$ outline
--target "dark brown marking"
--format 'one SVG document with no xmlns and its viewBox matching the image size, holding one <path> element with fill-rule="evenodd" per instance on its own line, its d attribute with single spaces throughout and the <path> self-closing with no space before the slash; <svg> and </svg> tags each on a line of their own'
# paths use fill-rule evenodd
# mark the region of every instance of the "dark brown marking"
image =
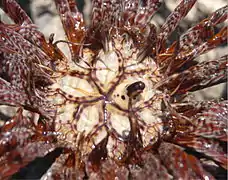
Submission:
<svg viewBox="0 0 228 180">
<path fill-rule="evenodd" d="M 142 81 L 138 81 L 134 83 L 133 83 L 126 88 L 127 92 L 127 95 L 130 97 L 135 97 L 143 91 L 145 87 L 145 83 L 142 82 Z"/>
<path fill-rule="evenodd" d="M 122 100 L 125 100 L 125 96 L 123 94 L 121 97 Z"/>
<path fill-rule="evenodd" d="M 107 155 L 107 150 L 106 146 L 108 141 L 108 136 L 104 138 L 101 142 L 96 145 L 95 146 L 95 147 L 89 155 L 88 160 L 91 164 L 94 171 L 98 171 L 99 169 L 100 164 L 102 160 L 106 159 Z"/>
</svg>

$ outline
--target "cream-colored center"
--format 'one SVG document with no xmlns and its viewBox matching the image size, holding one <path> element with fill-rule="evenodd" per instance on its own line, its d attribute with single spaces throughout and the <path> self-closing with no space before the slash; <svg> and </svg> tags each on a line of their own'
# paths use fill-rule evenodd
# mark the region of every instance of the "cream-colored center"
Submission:
<svg viewBox="0 0 228 180">
<path fill-rule="evenodd" d="M 60 93 L 50 95 L 50 100 L 57 105 L 58 110 L 56 130 L 60 132 L 59 139 L 60 144 L 67 144 L 74 148 L 80 148 L 84 155 L 88 154 L 93 148 L 97 144 L 109 134 L 107 148 L 109 157 L 120 158 L 123 154 L 126 147 L 126 141 L 131 130 L 130 119 L 134 119 L 138 122 L 138 126 L 142 139 L 142 143 L 143 147 L 153 144 L 162 130 L 161 111 L 161 101 L 162 97 L 160 91 L 152 89 L 158 78 L 156 74 L 156 65 L 152 58 L 148 57 L 142 62 L 137 62 L 137 49 L 133 48 L 131 42 L 121 44 L 123 41 L 116 39 L 108 52 L 101 50 L 96 56 L 90 49 L 84 49 L 83 54 L 84 59 L 80 62 L 78 66 L 73 63 L 69 64 L 69 68 L 68 73 L 64 73 L 58 78 L 56 78 L 56 83 L 50 88 Z M 129 104 L 130 98 L 127 94 L 126 86 L 138 81 L 145 83 L 145 89 L 135 98 L 131 100 L 131 104 Z M 79 141 L 83 136 L 84 142 Z"/>
</svg>

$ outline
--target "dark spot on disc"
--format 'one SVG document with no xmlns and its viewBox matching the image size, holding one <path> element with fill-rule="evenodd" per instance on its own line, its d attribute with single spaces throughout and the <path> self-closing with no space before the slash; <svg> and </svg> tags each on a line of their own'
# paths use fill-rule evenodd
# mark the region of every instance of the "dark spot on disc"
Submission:
<svg viewBox="0 0 228 180">
<path fill-rule="evenodd" d="M 121 97 L 122 100 L 125 100 L 125 96 L 123 94 Z"/>
</svg>

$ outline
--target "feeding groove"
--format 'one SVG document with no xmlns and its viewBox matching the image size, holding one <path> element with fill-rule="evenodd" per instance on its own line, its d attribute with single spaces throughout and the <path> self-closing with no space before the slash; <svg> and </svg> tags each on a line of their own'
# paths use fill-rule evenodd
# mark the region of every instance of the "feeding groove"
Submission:
<svg viewBox="0 0 228 180">
<path fill-rule="evenodd" d="M 125 152 L 127 142 L 135 139 L 139 139 L 139 143 L 141 147 L 151 146 L 161 133 L 163 124 L 160 117 L 164 115 L 161 110 L 161 102 L 163 98 L 162 92 L 153 87 L 159 79 L 159 74 L 155 63 L 153 59 L 149 57 L 145 58 L 139 63 L 137 58 L 139 53 L 137 49 L 132 47 L 131 41 L 127 41 L 123 35 L 113 37 L 110 34 L 110 42 L 107 41 L 108 51 L 100 50 L 96 55 L 88 49 L 83 52 L 83 56 L 78 65 L 72 64 L 72 66 L 66 67 L 67 73 L 65 71 L 55 78 L 56 83 L 50 87 L 52 92 L 60 92 L 48 97 L 57 105 L 57 119 L 59 126 L 56 127 L 56 131 L 61 132 L 59 140 L 64 142 L 67 141 L 72 149 L 78 147 L 78 140 L 80 135 L 85 139 L 83 146 L 85 155 L 91 152 L 91 149 L 107 137 L 107 143 L 108 155 L 119 160 Z"/>
</svg>

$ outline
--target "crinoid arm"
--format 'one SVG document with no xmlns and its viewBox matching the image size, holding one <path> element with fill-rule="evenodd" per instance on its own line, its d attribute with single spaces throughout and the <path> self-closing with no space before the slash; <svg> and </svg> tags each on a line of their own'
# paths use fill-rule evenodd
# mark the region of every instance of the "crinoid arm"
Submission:
<svg viewBox="0 0 228 180">
<path fill-rule="evenodd" d="M 1 168 L 0 174 L 0 178 L 3 179 L 7 178 L 16 173 L 19 169 L 23 167 L 33 160 L 38 157 L 42 157 L 53 150 L 54 150 L 55 146 L 52 142 L 54 141 L 54 134 L 52 134 L 50 130 L 48 135 L 48 128 L 45 123 L 38 119 L 37 122 L 37 114 L 29 114 L 32 116 L 28 117 L 24 116 L 22 108 L 19 108 L 15 116 L 11 119 L 6 122 L 0 129 L 1 134 L 0 139 L 0 170 Z"/>
<path fill-rule="evenodd" d="M 79 61 L 79 57 L 81 56 L 82 45 L 83 45 L 86 32 L 85 26 L 82 14 L 78 11 L 76 4 L 74 0 L 55 0 L 56 6 L 60 15 L 60 16 L 63 26 L 64 29 L 69 42 L 71 42 L 71 44 L 69 44 L 69 47 L 71 51 L 72 59 L 74 61 Z"/>
<path fill-rule="evenodd" d="M 171 92 L 175 90 L 176 89 L 177 94 L 182 94 L 189 91 L 195 91 L 215 85 L 221 83 L 226 82 L 227 78 L 227 64 L 228 56 L 226 55 L 214 60 L 210 60 L 202 62 L 185 70 L 180 73 L 176 73 L 172 75 L 170 75 L 167 79 L 163 80 L 159 86 L 167 89 Z M 178 87 L 178 89 L 175 88 Z"/>
<path fill-rule="evenodd" d="M 165 44 L 167 39 L 171 33 L 175 30 L 176 27 L 180 22 L 187 14 L 191 9 L 192 7 L 196 2 L 196 0 L 192 0 L 186 1 L 187 0 L 182 0 L 180 3 L 168 17 L 165 22 L 162 26 L 159 35 L 158 33 L 157 48 L 157 53 L 162 53 Z"/>
<path fill-rule="evenodd" d="M 161 63 L 161 67 L 169 74 L 173 74 L 176 71 L 182 67 L 187 63 L 192 61 L 200 55 L 205 53 L 219 46 L 227 43 L 227 27 L 222 28 L 216 35 L 214 30 L 217 25 L 227 20 L 227 6 L 225 6 L 214 12 L 211 16 L 205 19 L 198 24 L 191 28 L 186 32 L 180 36 L 179 40 L 174 42 L 171 46 L 163 50 L 159 56 L 158 54 L 158 62 Z"/>
<path fill-rule="evenodd" d="M 65 58 L 64 54 L 59 50 L 57 46 L 53 45 L 52 42 L 47 42 L 45 39 L 44 34 L 39 31 L 37 27 L 26 13 L 20 6 L 16 1 L 6 0 L 2 0 L 3 8 L 3 9 L 8 16 L 13 20 L 15 24 L 4 24 L 4 26 L 11 30 L 16 32 L 21 35 L 24 39 L 28 40 L 31 43 L 37 46 L 45 52 L 47 56 L 43 58 L 47 58 L 49 62 L 50 59 L 55 62 L 59 60 L 64 60 Z"/>
<path fill-rule="evenodd" d="M 178 144 L 195 150 L 200 153 L 204 156 L 209 157 L 221 166 L 227 169 L 227 155 L 225 151 L 224 143 L 222 142 L 227 142 L 227 121 L 228 111 L 227 109 L 228 105 L 228 101 L 222 101 L 218 103 L 214 102 L 208 105 L 208 107 L 204 109 L 201 113 L 197 113 L 196 115 L 192 117 L 192 121 L 193 127 L 191 127 L 188 133 L 178 134 L 174 137 L 173 142 Z"/>
</svg>

